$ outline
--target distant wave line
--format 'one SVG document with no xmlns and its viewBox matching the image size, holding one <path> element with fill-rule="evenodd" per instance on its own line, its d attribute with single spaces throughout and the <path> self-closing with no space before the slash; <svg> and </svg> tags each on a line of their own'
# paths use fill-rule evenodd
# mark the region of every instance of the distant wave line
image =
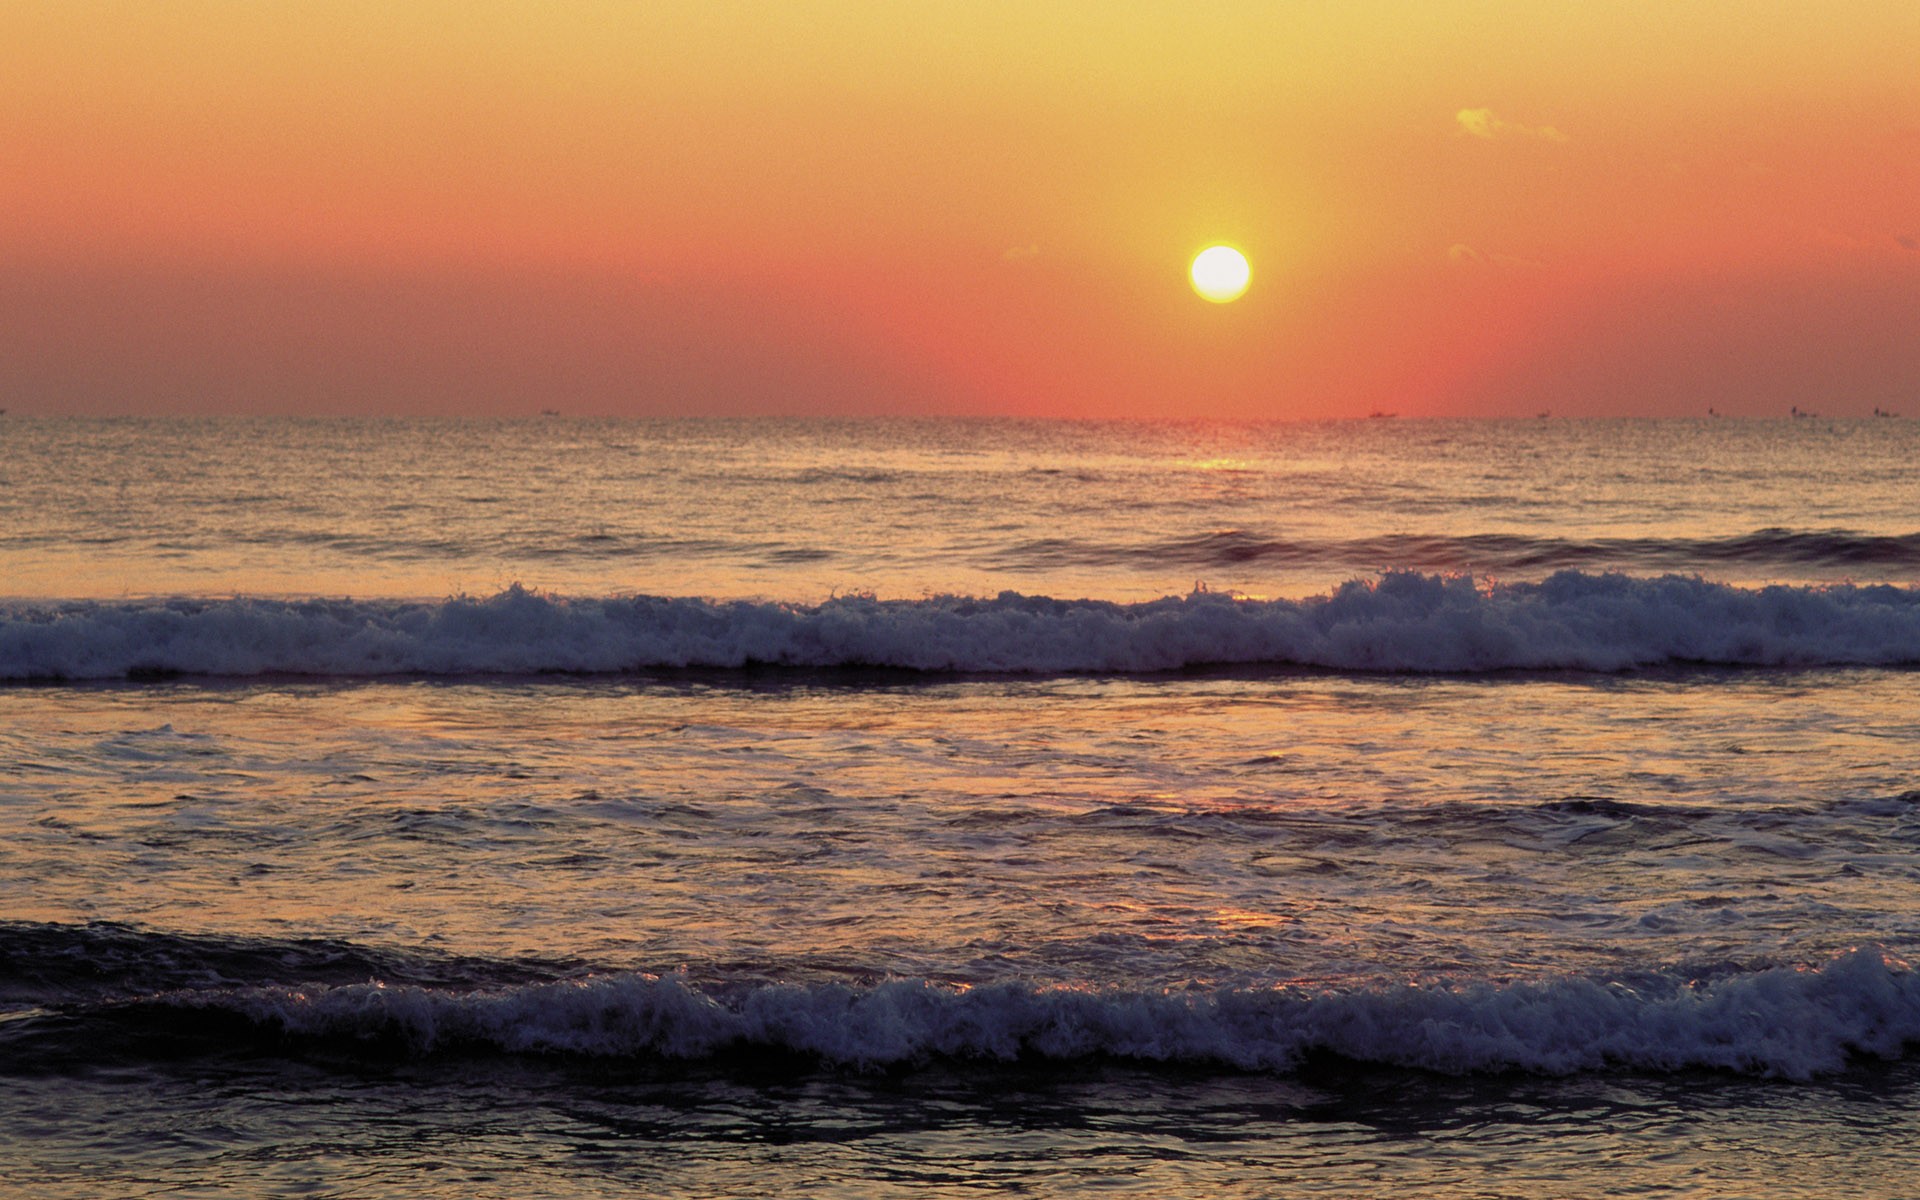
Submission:
<svg viewBox="0 0 1920 1200">
<path fill-rule="evenodd" d="M 1392 534 L 1343 540 L 1275 538 L 1246 529 L 1227 529 L 1140 544 L 1100 543 L 1061 538 L 1039 539 L 1013 546 L 990 558 L 1001 569 L 1041 569 L 1051 566 L 1133 566 L 1158 563 L 1185 568 L 1218 568 L 1254 564 L 1298 568 L 1336 566 L 1371 570 L 1386 564 L 1408 570 L 1501 572 L 1593 568 L 1648 572 L 1748 566 L 1757 571 L 1784 568 L 1920 568 L 1920 534 L 1876 535 L 1840 530 L 1794 530 L 1775 527 L 1727 538 L 1624 537 L 1574 539 L 1502 533 L 1459 535 Z"/>
</svg>

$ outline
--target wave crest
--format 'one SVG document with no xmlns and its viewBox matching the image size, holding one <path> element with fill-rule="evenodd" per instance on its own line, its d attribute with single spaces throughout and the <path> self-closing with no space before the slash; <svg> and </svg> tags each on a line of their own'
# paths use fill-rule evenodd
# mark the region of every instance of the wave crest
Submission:
<svg viewBox="0 0 1920 1200">
<path fill-rule="evenodd" d="M 1478 586 L 1466 577 L 1394 572 L 1306 600 L 1257 600 L 1203 592 L 1133 604 L 1004 593 L 989 599 L 944 596 L 911 601 L 842 596 L 817 605 L 656 597 L 564 598 L 515 587 L 488 598 L 459 597 L 438 603 L 255 599 L 79 604 L 0 610 L 0 680 L 112 679 L 174 674 L 220 676 L 295 674 L 325 676 L 592 673 L 668 668 L 881 667 L 936 672 L 1153 672 L 1205 665 L 1265 665 L 1404 672 L 1472 672 L 1509 669 L 1611 671 L 1676 663 L 1755 666 L 1920 664 L 1920 590 L 1887 586 L 1741 588 L 1682 576 L 1647 578 L 1565 571 L 1540 582 Z"/>
<path fill-rule="evenodd" d="M 876 1068 L 933 1060 L 1065 1060 L 1091 1057 L 1285 1071 L 1313 1055 L 1452 1073 L 1519 1070 L 1556 1075 L 1606 1069 L 1669 1070 L 1712 1068 L 1799 1079 L 1840 1069 L 1855 1055 L 1895 1057 L 1920 1037 L 1920 977 L 1876 952 L 1863 949 L 1816 969 L 1775 968 L 1699 984 L 1664 978 L 1643 987 L 1581 979 L 1451 989 L 1431 986 L 1329 993 L 1290 989 L 1138 993 L 1037 988 L 1009 983 L 966 989 L 898 980 L 866 987 L 770 985 L 709 995 L 681 979 L 628 974 L 471 993 L 372 983 L 303 990 L 267 987 L 176 994 L 139 1004 L 232 1017 L 276 1035 L 396 1044 L 413 1053 L 466 1049 L 601 1057 L 694 1060 L 742 1050 L 793 1053 L 835 1065 Z"/>
</svg>

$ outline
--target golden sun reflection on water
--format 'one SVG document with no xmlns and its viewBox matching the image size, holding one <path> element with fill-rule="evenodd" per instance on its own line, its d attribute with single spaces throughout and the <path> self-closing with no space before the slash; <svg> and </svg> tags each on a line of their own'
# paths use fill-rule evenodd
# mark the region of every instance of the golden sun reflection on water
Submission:
<svg viewBox="0 0 1920 1200">
<path fill-rule="evenodd" d="M 1182 459 L 1171 464 L 1177 468 L 1201 471 L 1240 471 L 1253 469 L 1256 465 L 1252 460 L 1241 458 L 1222 456 L 1218 457 Z"/>
</svg>

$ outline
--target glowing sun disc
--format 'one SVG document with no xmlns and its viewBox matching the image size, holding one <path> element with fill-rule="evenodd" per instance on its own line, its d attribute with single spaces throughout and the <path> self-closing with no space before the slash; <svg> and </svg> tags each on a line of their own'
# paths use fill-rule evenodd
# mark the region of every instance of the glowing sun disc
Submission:
<svg viewBox="0 0 1920 1200">
<path fill-rule="evenodd" d="M 1190 265 L 1189 278 L 1195 292 L 1203 298 L 1214 303 L 1227 303 L 1240 297 L 1246 290 L 1250 281 L 1250 266 L 1242 253 L 1228 245 L 1212 245 L 1195 256 Z"/>
</svg>

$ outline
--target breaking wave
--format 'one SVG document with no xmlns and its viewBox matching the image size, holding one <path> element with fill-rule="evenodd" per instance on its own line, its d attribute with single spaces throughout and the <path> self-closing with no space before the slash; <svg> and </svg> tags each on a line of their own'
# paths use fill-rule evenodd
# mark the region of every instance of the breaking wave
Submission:
<svg viewBox="0 0 1920 1200">
<path fill-rule="evenodd" d="M 1836 1072 L 1860 1057 L 1897 1058 L 1920 1041 L 1920 972 L 1874 948 L 1853 950 L 1816 966 L 1654 968 L 1625 977 L 1562 976 L 1524 982 L 1436 981 L 1398 985 L 1287 983 L 1273 987 L 1149 989 L 1000 982 L 969 987 L 909 978 L 867 983 L 710 981 L 626 971 L 585 975 L 585 964 L 460 958 L 327 941 L 185 936 L 110 924 L 79 926 L 0 922 L 0 1051 L 17 1064 L 132 1061 L 150 1055 L 324 1046 L 332 1052 L 406 1056 L 511 1054 L 664 1062 L 708 1062 L 782 1054 L 825 1066 L 864 1069 L 907 1067 L 938 1061 L 1041 1062 L 1104 1058 L 1142 1063 L 1285 1072 L 1319 1058 L 1449 1073 L 1723 1070 L 1798 1079 Z"/>
<path fill-rule="evenodd" d="M 196 1028 L 226 1046 L 236 1037 L 308 1040 L 410 1055 L 449 1053 L 550 1054 L 618 1059 L 694 1061 L 741 1053 L 792 1055 L 838 1067 L 888 1068 L 936 1061 L 1033 1062 L 1091 1058 L 1285 1072 L 1316 1056 L 1446 1073 L 1722 1070 L 1799 1079 L 1837 1071 L 1859 1056 L 1895 1058 L 1920 1038 L 1920 977 L 1874 951 L 1861 949 L 1814 969 L 1778 967 L 1697 982 L 1662 975 L 1633 984 L 1575 978 L 1506 985 L 1422 986 L 1330 992 L 1300 989 L 1140 992 L 1046 988 L 1010 983 L 964 989 L 912 980 L 863 986 L 772 984 L 706 991 L 678 977 L 626 974 L 468 991 L 377 983 L 219 988 L 163 994 L 95 1009 L 92 1017 L 169 1036 Z"/>
<path fill-rule="evenodd" d="M 1641 577 L 1564 571 L 1539 582 L 1480 586 L 1471 578 L 1397 571 L 1304 600 L 1262 600 L 1205 592 L 1138 603 L 1060 599 L 1007 592 L 993 598 L 937 597 L 909 601 L 842 596 L 817 605 L 645 596 L 570 599 L 515 587 L 488 598 L 459 597 L 441 602 L 234 599 L 16 606 L 0 609 L 0 679 L 16 681 L 281 674 L 324 676 L 598 673 L 670 668 L 877 667 L 932 672 L 1155 672 L 1195 666 L 1263 665 L 1406 672 L 1474 672 L 1510 669 L 1615 671 L 1668 664 L 1747 666 L 1896 665 L 1920 663 L 1920 589 L 1875 585 L 1739 587 L 1683 576 Z"/>
</svg>

